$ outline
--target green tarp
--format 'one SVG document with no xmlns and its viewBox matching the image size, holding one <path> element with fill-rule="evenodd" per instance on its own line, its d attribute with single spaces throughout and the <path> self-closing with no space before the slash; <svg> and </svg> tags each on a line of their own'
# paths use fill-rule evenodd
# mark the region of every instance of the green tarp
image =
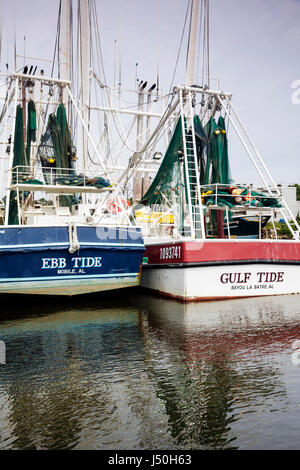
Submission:
<svg viewBox="0 0 300 470">
<path fill-rule="evenodd" d="M 49 115 L 47 127 L 46 131 L 42 137 L 40 146 L 39 147 L 39 154 L 44 174 L 45 180 L 47 184 L 54 184 L 56 181 L 58 176 L 63 174 L 64 176 L 71 175 L 76 176 L 73 167 L 73 147 L 67 121 L 65 106 L 61 103 L 58 107 L 56 115 L 54 113 Z M 74 196 L 59 196 L 60 205 L 65 206 L 72 206 L 80 201 Z"/>
<path fill-rule="evenodd" d="M 205 184 L 216 183 L 227 184 L 231 184 L 228 155 L 228 145 L 226 132 L 224 118 L 220 116 L 217 124 L 213 117 L 209 120 L 205 127 L 206 133 L 209 140 L 207 155 L 207 161 L 205 175 Z"/>
<path fill-rule="evenodd" d="M 73 146 L 67 122 L 65 106 L 61 103 L 58 107 L 56 115 L 54 113 L 49 115 L 46 131 L 42 137 L 39 149 L 39 155 L 43 168 L 55 168 L 55 174 L 60 174 L 65 173 L 74 174 L 73 165 Z"/>
<path fill-rule="evenodd" d="M 27 111 L 28 111 L 27 124 L 27 138 L 26 155 L 27 165 L 30 165 L 30 161 L 31 143 L 36 141 L 36 132 L 37 128 L 36 119 L 36 114 L 35 105 L 32 99 L 28 102 L 28 106 Z"/>
<path fill-rule="evenodd" d="M 173 196 L 179 196 L 181 189 L 183 186 L 181 170 L 181 161 L 183 157 L 182 129 L 181 122 L 181 117 L 177 123 L 175 130 L 165 155 L 158 171 L 150 187 L 139 203 L 145 205 L 162 204 L 173 201 Z"/>
<path fill-rule="evenodd" d="M 194 126 L 196 142 L 198 162 L 199 171 L 200 175 L 200 184 L 203 185 L 205 184 L 205 173 L 207 161 L 207 153 L 209 142 L 208 138 L 198 115 L 194 116 Z"/>
<path fill-rule="evenodd" d="M 223 117 L 219 117 L 218 124 L 213 117 L 208 122 L 204 129 L 198 115 L 194 119 L 194 125 L 200 181 L 200 185 L 218 183 L 229 184 L 231 181 L 228 158 L 228 145 L 224 119 Z M 173 136 L 158 172 L 146 194 L 142 198 L 140 203 L 145 205 L 158 204 L 163 204 L 166 200 L 170 201 L 170 190 L 176 191 L 182 188 L 182 183 L 186 190 L 185 198 L 187 202 L 187 193 L 188 185 L 186 179 L 186 172 L 181 170 L 180 161 L 183 157 L 182 129 L 181 120 L 179 118 Z M 192 137 L 191 130 L 186 129 L 188 174 L 191 196 L 196 195 L 196 175 L 192 145 Z M 192 200 L 193 205 L 198 202 Z"/>
<path fill-rule="evenodd" d="M 200 181 L 201 185 L 205 184 L 218 183 L 229 184 L 231 181 L 228 158 L 228 146 L 224 118 L 220 117 L 217 124 L 214 118 L 210 119 L 204 129 L 198 115 L 194 119 L 194 125 Z M 183 157 L 183 143 L 181 117 L 178 121 L 172 138 L 161 165 L 148 191 L 142 198 L 140 203 L 145 205 L 160 204 L 170 201 L 171 191 L 175 191 L 178 196 L 180 190 L 185 186 L 185 200 L 188 200 L 187 193 L 188 185 L 186 179 L 186 172 L 182 171 L 183 165 L 179 164 Z M 191 196 L 196 195 L 196 175 L 192 145 L 192 137 L 191 130 L 186 129 L 188 171 L 190 190 Z M 194 205 L 197 201 L 192 200 Z"/>
<path fill-rule="evenodd" d="M 66 112 L 64 105 L 59 104 L 56 115 L 50 114 L 46 131 L 42 138 L 39 148 L 39 154 L 44 174 L 46 184 L 54 184 L 58 183 L 64 185 L 75 185 L 79 186 L 88 185 L 101 188 L 110 186 L 110 182 L 99 176 L 92 179 L 85 178 L 81 175 L 76 175 L 74 167 L 74 149 L 67 121 Z M 59 203 L 63 206 L 70 206 L 79 202 L 77 196 L 59 196 Z"/>
<path fill-rule="evenodd" d="M 13 168 L 17 166 L 28 166 L 27 158 L 25 152 L 24 144 L 23 123 L 23 111 L 21 105 L 18 105 L 16 111 L 15 131 L 14 135 L 13 158 Z M 10 192 L 9 206 L 9 210 L 8 225 L 16 225 L 19 223 L 18 218 L 18 213 L 17 194 L 15 190 Z M 17 183 L 17 176 L 16 172 L 13 172 L 12 177 L 12 183 Z"/>
</svg>

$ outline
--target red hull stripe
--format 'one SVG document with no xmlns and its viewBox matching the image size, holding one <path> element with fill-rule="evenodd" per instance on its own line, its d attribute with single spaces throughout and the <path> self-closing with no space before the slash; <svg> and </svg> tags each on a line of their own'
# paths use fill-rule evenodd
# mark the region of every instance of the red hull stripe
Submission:
<svg viewBox="0 0 300 470">
<path fill-rule="evenodd" d="M 267 263 L 290 264 L 300 264 L 300 243 L 291 241 L 275 242 L 262 241 L 250 242 L 223 242 L 205 241 L 201 242 L 197 241 L 188 241 L 190 242 L 166 243 L 146 246 L 146 250 L 144 257 L 148 257 L 148 266 L 159 267 L 159 266 L 182 267 L 187 264 L 197 266 L 205 265 L 228 264 Z"/>
<path fill-rule="evenodd" d="M 203 267 L 215 266 L 242 265 L 253 264 L 290 265 L 300 265 L 300 260 L 282 260 L 234 260 L 236 261 L 228 260 L 217 260 L 219 261 L 203 262 L 193 263 L 189 262 L 183 263 L 158 263 L 144 264 L 142 269 L 147 268 L 151 269 L 158 268 L 162 268 L 166 269 L 171 268 L 180 268 Z"/>
</svg>

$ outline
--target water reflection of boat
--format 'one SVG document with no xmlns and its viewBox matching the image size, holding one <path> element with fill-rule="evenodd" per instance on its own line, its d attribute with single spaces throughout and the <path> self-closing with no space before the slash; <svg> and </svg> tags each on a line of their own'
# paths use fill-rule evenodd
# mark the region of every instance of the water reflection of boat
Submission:
<svg viewBox="0 0 300 470">
<path fill-rule="evenodd" d="M 16 306 L 10 306 L 6 319 L 0 321 L 0 338 L 7 343 L 7 363 L 0 375 L 1 431 L 0 449 L 57 449 L 61 448 L 92 449 L 223 449 L 245 447 L 245 430 L 253 413 L 258 413 L 260 421 L 271 409 L 281 410 L 286 404 L 287 390 L 279 361 L 294 340 L 300 337 L 300 320 L 297 296 L 249 299 L 191 304 L 140 294 L 135 289 L 133 297 L 120 299 L 108 295 L 100 309 L 97 305 L 97 297 L 62 304 L 54 303 L 44 308 L 36 306 L 30 317 L 30 300 L 18 318 Z M 255 434 L 260 438 L 260 430 L 256 428 Z"/>
<path fill-rule="evenodd" d="M 274 298 L 239 299 L 230 302 L 226 301 L 215 301 L 200 303 L 185 303 L 170 299 L 159 298 L 158 296 L 147 295 L 136 297 L 136 305 L 148 311 L 146 331 L 159 332 L 159 338 L 164 337 L 160 347 L 163 356 L 164 349 L 169 349 L 169 357 L 174 356 L 174 348 L 184 354 L 184 361 L 188 363 L 207 360 L 216 357 L 225 362 L 229 356 L 234 362 L 240 360 L 241 355 L 247 355 L 272 354 L 282 350 L 290 349 L 294 340 L 300 338 L 300 310 L 295 308 L 298 297 L 289 296 Z"/>
<path fill-rule="evenodd" d="M 91 307 L 60 310 L 56 304 L 42 310 L 42 315 L 33 317 L 21 316 L 17 319 L 0 321 L 0 337 L 7 345 L 6 365 L 0 375 L 0 430 L 1 434 L 0 449 L 104 449 L 115 448 L 123 437 L 122 443 L 139 442 L 139 413 L 134 407 L 130 408 L 130 403 L 136 393 L 144 393 L 145 384 L 139 382 L 136 365 L 137 359 L 142 354 L 139 339 L 139 311 L 133 308 L 122 307 L 112 303 L 101 309 Z M 123 420 L 123 414 L 127 419 Z"/>
<path fill-rule="evenodd" d="M 238 336 L 248 338 L 247 345 L 251 340 L 255 346 L 255 340 L 262 345 L 262 338 L 269 338 L 269 342 L 274 341 L 275 335 L 277 340 L 281 340 L 283 345 L 287 344 L 288 338 L 294 334 L 300 336 L 300 322 L 299 311 L 294 308 L 300 296 L 290 296 L 266 298 L 236 299 L 229 302 L 225 301 L 214 301 L 197 303 L 191 302 L 187 303 L 148 294 L 148 295 L 135 295 L 135 303 L 139 308 L 143 308 L 148 311 L 149 324 L 158 325 L 165 330 L 172 331 L 171 339 L 176 334 L 186 337 L 186 334 L 209 334 L 214 333 L 215 337 L 223 337 L 228 336 L 230 348 L 234 343 L 234 338 Z"/>
<path fill-rule="evenodd" d="M 115 324 L 126 324 L 134 326 L 138 325 L 138 317 L 139 313 L 137 310 L 118 307 L 112 308 L 105 308 L 97 310 L 81 310 L 59 311 L 44 315 L 40 315 L 37 317 L 23 317 L 23 321 L 12 321 L 8 320 L 0 323 L 0 336 L 8 336 L 22 333 L 27 334 L 50 332 L 55 330 L 69 332 L 81 327 L 97 325 L 103 327 Z M 53 306 L 54 311 L 57 307 Z"/>
<path fill-rule="evenodd" d="M 172 434 L 180 445 L 190 448 L 205 449 L 263 448 L 267 438 L 257 423 L 263 421 L 270 411 L 285 410 L 287 399 L 287 389 L 280 366 L 283 354 L 290 350 L 293 339 L 300 338 L 300 320 L 296 297 L 290 296 L 282 298 L 237 299 L 231 302 L 183 303 L 151 296 L 135 299 L 140 308 L 144 307 L 148 314 L 144 321 L 144 331 L 148 362 L 156 384 L 158 397 L 166 404 Z M 256 423 L 253 441 L 245 431 L 245 426 L 250 426 Z"/>
</svg>

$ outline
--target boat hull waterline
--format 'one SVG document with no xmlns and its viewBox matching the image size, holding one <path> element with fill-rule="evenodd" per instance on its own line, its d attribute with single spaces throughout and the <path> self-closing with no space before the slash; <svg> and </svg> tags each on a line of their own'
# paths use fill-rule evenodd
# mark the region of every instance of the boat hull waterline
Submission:
<svg viewBox="0 0 300 470">
<path fill-rule="evenodd" d="M 161 294 L 186 301 L 207 300 L 300 293 L 300 242 L 284 240 L 218 240 L 194 240 L 174 243 L 166 242 L 146 245 L 145 257 L 147 261 L 143 266 L 141 281 L 141 286 Z"/>
<path fill-rule="evenodd" d="M 140 269 L 144 248 L 141 232 L 138 228 L 77 227 L 77 241 L 80 248 L 76 250 L 70 249 L 70 233 L 67 226 L 45 227 L 10 226 L 0 228 L 0 293 L 71 295 L 110 290 L 139 285 L 140 279 Z"/>
</svg>

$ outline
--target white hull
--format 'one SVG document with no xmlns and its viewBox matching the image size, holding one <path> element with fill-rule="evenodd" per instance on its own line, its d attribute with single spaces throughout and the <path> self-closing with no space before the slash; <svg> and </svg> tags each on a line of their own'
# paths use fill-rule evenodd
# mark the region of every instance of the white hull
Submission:
<svg viewBox="0 0 300 470">
<path fill-rule="evenodd" d="M 254 264 L 226 266 L 159 267 L 148 267 L 143 269 L 140 286 L 171 297 L 189 301 L 198 300 L 221 299 L 272 295 L 293 294 L 300 293 L 300 265 L 266 264 Z"/>
</svg>

